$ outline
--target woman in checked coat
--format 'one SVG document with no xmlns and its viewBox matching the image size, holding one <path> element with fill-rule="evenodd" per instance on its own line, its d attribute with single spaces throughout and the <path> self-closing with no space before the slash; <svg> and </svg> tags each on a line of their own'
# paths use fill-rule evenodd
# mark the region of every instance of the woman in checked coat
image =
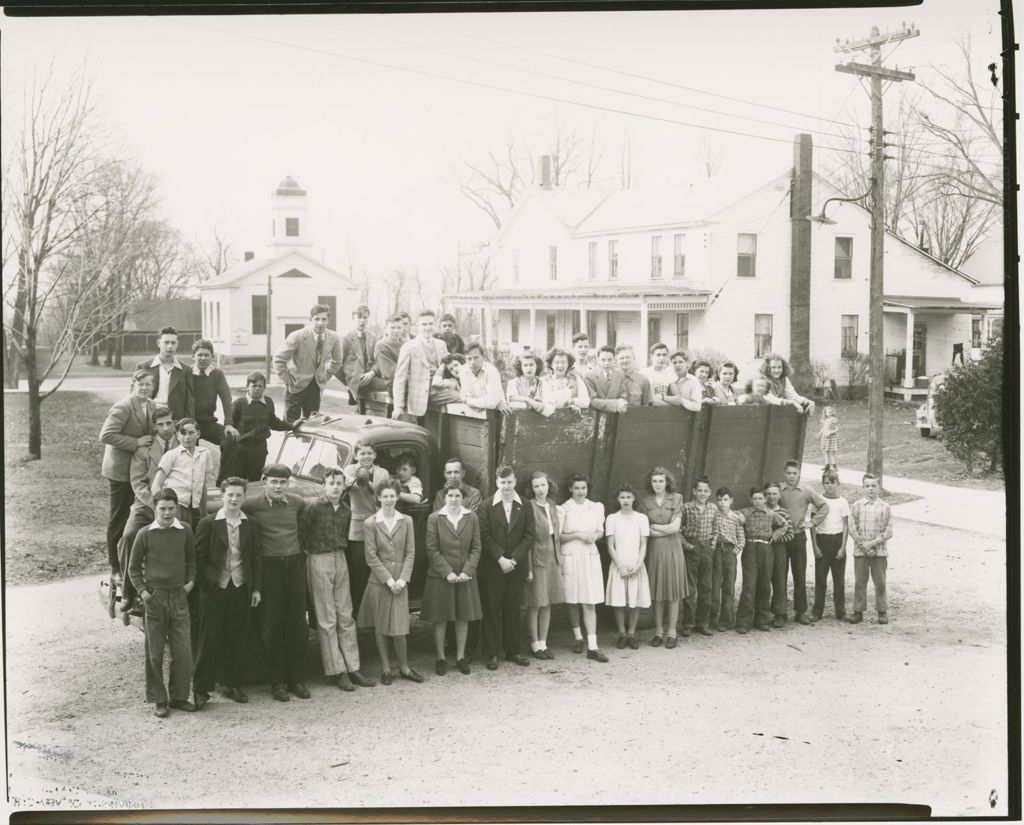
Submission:
<svg viewBox="0 0 1024 825">
<path fill-rule="evenodd" d="M 414 682 L 422 682 L 424 677 L 408 665 L 406 638 L 410 628 L 409 614 L 408 585 L 413 570 L 415 549 L 412 519 L 395 509 L 402 486 L 397 480 L 389 479 L 379 483 L 374 489 L 381 508 L 364 521 L 365 555 L 370 574 L 357 619 L 358 627 L 374 627 L 376 644 L 382 665 L 381 681 L 385 686 L 393 682 L 388 649 L 388 637 L 392 637 L 402 677 Z"/>
</svg>

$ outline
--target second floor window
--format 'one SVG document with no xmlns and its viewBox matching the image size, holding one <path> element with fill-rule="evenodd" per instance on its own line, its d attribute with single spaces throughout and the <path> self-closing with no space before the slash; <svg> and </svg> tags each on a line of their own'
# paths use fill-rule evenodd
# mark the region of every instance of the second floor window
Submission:
<svg viewBox="0 0 1024 825">
<path fill-rule="evenodd" d="M 588 278 L 592 280 L 597 278 L 598 258 L 598 242 L 589 242 L 588 247 Z"/>
<path fill-rule="evenodd" d="M 737 237 L 737 277 L 754 277 L 756 273 L 756 259 L 757 235 L 750 233 L 739 233 Z"/>
<path fill-rule="evenodd" d="M 835 237 L 834 279 L 852 279 L 852 237 Z"/>
<path fill-rule="evenodd" d="M 754 332 L 755 346 L 754 357 L 762 358 L 772 350 L 772 336 L 773 316 L 770 314 L 755 314 L 754 319 Z"/>
<path fill-rule="evenodd" d="M 662 275 L 661 236 L 652 236 L 651 241 L 651 275 L 652 279 L 660 279 Z"/>
<path fill-rule="evenodd" d="M 290 217 L 285 219 L 285 235 L 288 237 L 299 237 L 299 219 Z"/>
<path fill-rule="evenodd" d="M 549 246 L 549 262 L 550 280 L 557 280 L 557 246 Z"/>
<path fill-rule="evenodd" d="M 618 263 L 617 240 L 608 240 L 608 274 L 610 279 L 614 279 L 617 278 L 618 272 Z"/>
<path fill-rule="evenodd" d="M 673 236 L 673 277 L 677 278 L 681 278 L 685 277 L 685 261 L 684 244 L 685 234 L 677 234 Z"/>
</svg>

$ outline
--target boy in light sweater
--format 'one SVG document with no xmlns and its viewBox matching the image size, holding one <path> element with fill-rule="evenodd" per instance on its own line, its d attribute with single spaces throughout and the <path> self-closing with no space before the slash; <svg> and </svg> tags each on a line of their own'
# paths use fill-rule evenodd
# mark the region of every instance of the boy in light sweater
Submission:
<svg viewBox="0 0 1024 825">
<path fill-rule="evenodd" d="M 192 660 L 188 595 L 194 585 L 196 573 L 195 545 L 191 527 L 178 519 L 178 498 L 173 489 L 165 488 L 156 492 L 153 497 L 156 520 L 137 534 L 131 551 L 129 574 L 133 584 L 143 600 L 144 610 L 146 699 L 154 705 L 154 714 L 162 719 L 168 715 L 168 707 L 192 713 L 196 709 L 188 699 L 192 678 Z M 171 656 L 169 694 L 163 680 L 163 660 L 165 644 L 169 645 Z"/>
</svg>

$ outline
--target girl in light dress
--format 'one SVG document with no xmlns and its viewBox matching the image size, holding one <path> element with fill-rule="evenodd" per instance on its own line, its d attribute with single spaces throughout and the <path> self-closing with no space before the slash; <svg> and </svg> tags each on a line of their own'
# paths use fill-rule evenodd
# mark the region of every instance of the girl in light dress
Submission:
<svg viewBox="0 0 1024 825">
<path fill-rule="evenodd" d="M 823 408 L 819 434 L 821 450 L 826 454 L 826 469 L 830 468 L 837 469 L 837 454 L 839 443 L 839 422 L 834 405 L 829 405 Z"/>
<path fill-rule="evenodd" d="M 738 398 L 734 385 L 738 377 L 738 369 L 732 361 L 723 361 L 716 370 L 716 379 L 712 386 L 714 396 L 713 403 L 720 405 L 734 405 L 738 403 Z"/>
<path fill-rule="evenodd" d="M 506 393 L 506 399 L 510 407 L 514 409 L 531 409 L 539 413 L 543 412 L 545 406 L 540 398 L 541 390 L 541 381 L 540 377 L 544 364 L 539 355 L 524 353 L 517 358 L 514 367 L 515 377 L 508 382 Z"/>
<path fill-rule="evenodd" d="M 574 635 L 573 652 L 582 654 L 584 647 L 580 624 L 581 610 L 587 635 L 587 658 L 606 663 L 607 657 L 597 646 L 596 605 L 604 602 L 604 586 L 600 556 L 595 542 L 604 535 L 604 504 L 588 500 L 589 478 L 580 472 L 570 476 L 570 497 L 562 506 L 562 517 L 559 553 L 559 562 L 562 573 L 567 611 Z"/>
<path fill-rule="evenodd" d="M 399 664 L 401 677 L 414 682 L 423 682 L 423 676 L 409 666 L 407 658 L 407 636 L 410 628 L 408 584 L 412 574 L 415 556 L 414 532 L 412 518 L 395 510 L 402 485 L 395 479 L 387 479 L 376 485 L 375 492 L 381 509 L 365 519 L 363 524 L 366 562 L 370 571 L 370 577 L 358 612 L 357 627 L 372 627 L 382 667 L 381 683 L 387 686 L 393 682 L 388 647 L 388 637 L 392 639 Z"/>
<path fill-rule="evenodd" d="M 616 496 L 620 509 L 607 517 L 605 524 L 608 551 L 611 558 L 605 600 L 607 604 L 613 606 L 618 630 L 617 648 L 622 649 L 628 645 L 631 649 L 638 649 L 639 643 L 635 635 L 640 609 L 652 605 L 647 571 L 644 565 L 650 528 L 647 516 L 634 511 L 633 506 L 637 495 L 630 484 L 619 485 Z M 625 615 L 628 608 L 629 614 L 628 629 Z"/>
<path fill-rule="evenodd" d="M 530 570 L 524 590 L 523 602 L 527 609 L 527 624 L 531 639 L 531 648 L 533 656 L 538 659 L 553 659 L 546 642 L 550 622 L 551 606 L 565 602 L 565 592 L 559 560 L 561 521 L 560 509 L 553 501 L 557 486 L 543 470 L 532 473 L 530 484 L 535 530 L 535 541 L 530 558 Z"/>
<path fill-rule="evenodd" d="M 590 405 L 589 395 L 584 381 L 572 370 L 575 359 L 571 353 L 559 348 L 552 348 L 547 355 L 548 374 L 541 379 L 541 398 L 545 406 L 551 411 L 565 407 L 578 414 Z"/>
<path fill-rule="evenodd" d="M 675 492 L 674 476 L 665 467 L 655 467 L 648 473 L 647 482 L 648 494 L 640 501 L 639 510 L 648 516 L 650 529 L 646 560 L 652 602 L 654 610 L 655 633 L 650 644 L 656 648 L 664 643 L 667 650 L 676 647 L 678 617 L 680 601 L 696 592 L 688 577 L 680 536 L 683 497 Z"/>
</svg>

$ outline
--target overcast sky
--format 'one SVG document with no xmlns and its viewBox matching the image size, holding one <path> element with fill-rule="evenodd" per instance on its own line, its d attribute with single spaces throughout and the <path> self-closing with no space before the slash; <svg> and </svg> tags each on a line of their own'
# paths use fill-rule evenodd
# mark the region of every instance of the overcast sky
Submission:
<svg viewBox="0 0 1024 825">
<path fill-rule="evenodd" d="M 309 191 L 313 240 L 328 264 L 345 269 L 350 251 L 355 266 L 379 273 L 405 264 L 430 278 L 443 263 L 454 265 L 459 244 L 466 250 L 491 235 L 492 223 L 459 194 L 455 181 L 463 162 L 501 145 L 511 127 L 539 142 L 559 125 L 605 142 L 608 185 L 615 185 L 621 136 L 629 130 L 637 186 L 682 183 L 700 177 L 704 140 L 723 153 L 719 177 L 759 184 L 791 165 L 793 134 L 811 129 L 816 147 L 839 146 L 837 121 L 868 125 L 868 97 L 854 76 L 835 72 L 834 40 L 867 36 L 873 24 L 888 32 L 912 21 L 922 33 L 891 51 L 886 66 L 915 69 L 922 83 L 934 76 L 928 65 L 955 65 L 957 36 L 971 34 L 979 78 L 988 62 L 999 61 L 999 21 L 996 1 L 924 0 L 922 7 L 886 9 L 444 15 L 3 19 L 3 112 L 8 123 L 16 121 L 23 79 L 51 62 L 62 79 L 84 64 L 110 133 L 161 179 L 164 215 L 191 239 L 204 240 L 218 221 L 237 251 L 264 248 L 269 236 L 269 191 L 287 174 Z M 836 154 L 817 150 L 818 165 Z M 886 93 L 894 104 L 899 88 Z M 729 135 L 713 128 L 755 135 Z"/>
</svg>

